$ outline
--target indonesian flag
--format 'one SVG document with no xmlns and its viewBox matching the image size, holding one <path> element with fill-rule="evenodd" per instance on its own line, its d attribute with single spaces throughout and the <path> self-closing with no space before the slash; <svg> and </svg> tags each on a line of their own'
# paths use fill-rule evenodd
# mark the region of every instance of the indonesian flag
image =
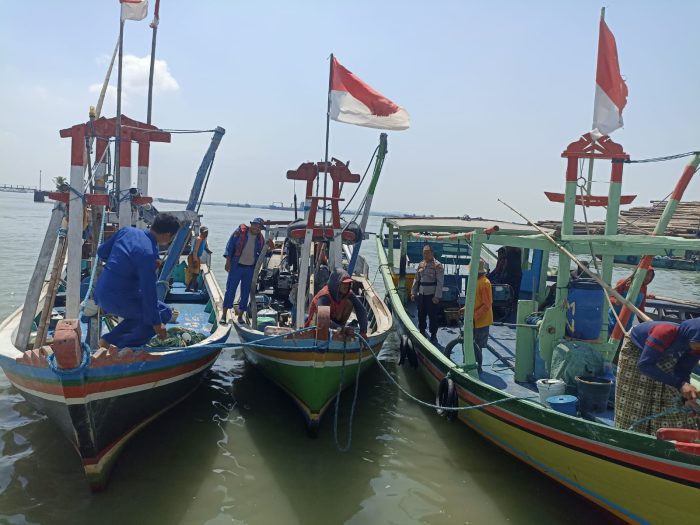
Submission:
<svg viewBox="0 0 700 525">
<path fill-rule="evenodd" d="M 120 0 L 121 6 L 121 21 L 130 20 L 134 20 L 139 21 L 145 19 L 148 13 L 148 0 Z"/>
<path fill-rule="evenodd" d="M 335 57 L 332 57 L 330 103 L 330 118 L 339 122 L 374 128 L 390 130 L 403 130 L 409 127 L 409 115 L 405 110 L 376 91 L 340 64 Z"/>
<path fill-rule="evenodd" d="M 598 51 L 595 100 L 594 104 L 593 135 L 598 137 L 609 134 L 613 131 L 623 126 L 622 112 L 627 102 L 628 89 L 620 73 L 616 44 L 614 36 L 606 24 L 603 17 L 601 17 L 600 24 Z"/>
</svg>

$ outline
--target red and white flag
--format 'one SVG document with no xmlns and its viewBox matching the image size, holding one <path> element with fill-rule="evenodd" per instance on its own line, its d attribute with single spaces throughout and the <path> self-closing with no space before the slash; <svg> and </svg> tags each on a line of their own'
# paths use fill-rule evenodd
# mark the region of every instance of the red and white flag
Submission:
<svg viewBox="0 0 700 525">
<path fill-rule="evenodd" d="M 148 14 L 148 0 L 120 0 L 121 6 L 121 21 L 130 20 L 137 20 L 135 21 L 143 20 Z"/>
<path fill-rule="evenodd" d="M 374 128 L 390 130 L 403 130 L 408 128 L 410 124 L 408 113 L 402 108 L 373 89 L 340 64 L 335 57 L 332 57 L 330 103 L 330 118 L 339 122 Z"/>
<path fill-rule="evenodd" d="M 628 89 L 620 73 L 616 44 L 614 36 L 606 24 L 603 17 L 601 17 L 600 24 L 597 65 L 595 103 L 594 101 L 593 135 L 597 137 L 608 135 L 613 131 L 623 126 L 622 112 L 627 102 Z"/>
</svg>

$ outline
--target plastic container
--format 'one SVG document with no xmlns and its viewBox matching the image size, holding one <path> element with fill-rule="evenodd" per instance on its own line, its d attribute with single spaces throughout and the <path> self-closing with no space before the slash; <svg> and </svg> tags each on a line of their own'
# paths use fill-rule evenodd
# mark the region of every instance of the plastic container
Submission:
<svg viewBox="0 0 700 525">
<path fill-rule="evenodd" d="M 604 412 L 607 408 L 612 381 L 604 377 L 590 376 L 577 376 L 576 379 L 579 403 L 582 415 Z"/>
<path fill-rule="evenodd" d="M 566 334 L 572 337 L 584 340 L 595 340 L 599 338 L 603 317 L 602 307 L 604 298 L 604 292 L 600 285 L 591 279 L 582 278 L 569 282 Z"/>
<path fill-rule="evenodd" d="M 540 398 L 540 403 L 546 406 L 546 402 L 549 397 L 564 395 L 566 386 L 565 382 L 559 379 L 538 379 L 536 384 Z"/>
<path fill-rule="evenodd" d="M 577 416 L 577 400 L 576 396 L 568 395 L 559 395 L 557 396 L 552 396 L 546 399 L 547 404 L 554 410 L 571 416 Z"/>
</svg>

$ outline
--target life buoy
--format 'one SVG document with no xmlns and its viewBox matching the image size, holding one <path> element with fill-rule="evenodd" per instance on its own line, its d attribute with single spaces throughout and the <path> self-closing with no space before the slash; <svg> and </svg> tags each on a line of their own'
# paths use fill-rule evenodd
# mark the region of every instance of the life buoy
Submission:
<svg viewBox="0 0 700 525">
<path fill-rule="evenodd" d="M 456 408 L 458 404 L 456 388 L 452 379 L 445 377 L 440 381 L 436 397 L 436 404 L 439 408 L 437 410 L 438 415 L 444 416 L 448 421 L 454 421 L 457 417 L 457 411 L 453 410 L 445 410 L 445 408 Z"/>
</svg>

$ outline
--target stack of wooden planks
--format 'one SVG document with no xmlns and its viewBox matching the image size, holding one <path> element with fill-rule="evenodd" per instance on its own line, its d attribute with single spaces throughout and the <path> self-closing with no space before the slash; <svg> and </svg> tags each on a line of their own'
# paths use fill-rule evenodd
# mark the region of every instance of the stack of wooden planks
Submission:
<svg viewBox="0 0 700 525">
<path fill-rule="evenodd" d="M 618 228 L 620 234 L 651 234 L 655 227 L 666 205 L 666 201 L 651 201 L 651 206 L 645 207 L 634 207 L 621 212 Z M 688 238 L 697 238 L 700 234 L 700 201 L 679 202 L 674 215 L 666 231 L 666 235 Z M 588 233 L 593 234 L 604 234 L 604 221 L 590 221 L 588 225 Z M 551 221 L 546 220 L 538 222 L 538 226 L 555 229 L 560 226 L 560 221 Z M 574 227 L 574 234 L 586 234 L 586 224 L 582 222 L 575 222 Z"/>
</svg>

